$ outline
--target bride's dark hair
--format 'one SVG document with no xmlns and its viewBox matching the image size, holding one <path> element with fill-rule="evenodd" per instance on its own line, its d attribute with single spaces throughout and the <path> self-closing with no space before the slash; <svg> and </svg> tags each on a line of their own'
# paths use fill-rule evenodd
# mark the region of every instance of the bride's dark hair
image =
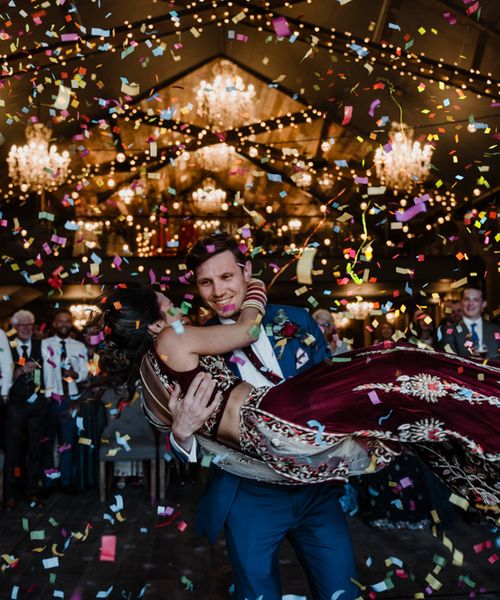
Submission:
<svg viewBox="0 0 500 600">
<path fill-rule="evenodd" d="M 109 295 L 102 298 L 98 308 L 99 315 L 92 322 L 98 321 L 104 331 L 104 342 L 99 350 L 99 365 L 103 380 L 115 389 L 124 384 L 130 389 L 139 377 L 140 362 L 143 356 L 151 346 L 153 342 L 153 338 L 148 329 L 149 325 L 162 318 L 156 293 L 153 289 L 140 287 L 118 287 Z"/>
</svg>

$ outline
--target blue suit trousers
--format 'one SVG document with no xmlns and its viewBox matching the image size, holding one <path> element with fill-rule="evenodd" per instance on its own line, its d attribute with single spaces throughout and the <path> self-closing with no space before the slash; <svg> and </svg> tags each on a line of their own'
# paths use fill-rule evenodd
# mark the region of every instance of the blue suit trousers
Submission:
<svg viewBox="0 0 500 600">
<path fill-rule="evenodd" d="M 340 600 L 353 600 L 360 596 L 359 590 L 350 578 L 357 579 L 354 554 L 347 522 L 339 502 L 344 487 L 328 484 L 297 486 L 268 486 L 248 480 L 242 479 L 226 521 L 225 533 L 228 555 L 234 570 L 236 600 L 281 600 L 282 594 L 279 573 L 279 545 L 285 537 L 289 540 L 305 570 L 315 600 L 331 600 L 333 593 L 343 590 L 344 594 L 339 594 Z"/>
</svg>

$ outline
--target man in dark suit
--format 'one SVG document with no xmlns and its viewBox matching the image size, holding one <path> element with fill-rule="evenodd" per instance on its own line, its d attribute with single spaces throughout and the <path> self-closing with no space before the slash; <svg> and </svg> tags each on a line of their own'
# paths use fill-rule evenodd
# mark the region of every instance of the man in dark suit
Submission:
<svg viewBox="0 0 500 600">
<path fill-rule="evenodd" d="M 43 454 L 41 444 L 45 431 L 47 419 L 47 402 L 42 391 L 42 362 L 41 341 L 33 338 L 32 334 L 35 317 L 30 311 L 20 310 L 13 315 L 11 321 L 17 332 L 12 349 L 12 357 L 14 364 L 13 381 L 6 404 L 5 443 L 6 447 L 5 494 L 7 499 L 6 508 L 13 511 L 22 493 L 23 484 L 25 494 L 31 504 L 40 507 L 42 503 L 38 495 L 38 486 L 43 474 Z"/>
<path fill-rule="evenodd" d="M 257 481 L 260 465 L 253 465 L 245 475 L 239 468 L 226 470 L 223 459 L 212 469 L 209 483 L 198 508 L 198 529 L 214 542 L 224 526 L 228 555 L 234 570 L 236 599 L 241 600 L 281 600 L 278 553 L 281 542 L 287 536 L 304 566 L 315 600 L 329 600 L 338 590 L 343 590 L 342 599 L 351 600 L 360 595 L 351 580 L 356 578 L 354 554 L 346 520 L 339 503 L 344 488 L 342 484 L 291 485 L 272 483 Z M 268 305 L 262 322 L 260 338 L 250 347 L 234 351 L 228 359 L 229 366 L 244 380 L 256 386 L 271 385 L 293 376 L 326 359 L 329 353 L 320 330 L 307 311 L 297 307 Z M 229 323 L 243 302 L 251 275 L 251 263 L 247 261 L 237 241 L 227 234 L 216 234 L 198 242 L 187 257 L 187 266 L 195 273 L 198 290 L 203 300 L 218 316 L 217 322 Z M 174 410 L 171 443 L 183 460 L 196 461 L 196 440 L 193 434 L 207 418 L 206 409 L 196 402 L 185 402 L 181 399 Z M 217 458 L 227 455 L 228 449 L 221 446 Z"/>
<path fill-rule="evenodd" d="M 442 346 L 444 350 L 466 357 L 475 357 L 498 358 L 500 345 L 500 327 L 484 319 L 482 315 L 486 305 L 481 288 L 469 285 L 463 288 L 461 302 L 463 314 L 462 320 L 458 323 L 444 332 Z"/>
</svg>

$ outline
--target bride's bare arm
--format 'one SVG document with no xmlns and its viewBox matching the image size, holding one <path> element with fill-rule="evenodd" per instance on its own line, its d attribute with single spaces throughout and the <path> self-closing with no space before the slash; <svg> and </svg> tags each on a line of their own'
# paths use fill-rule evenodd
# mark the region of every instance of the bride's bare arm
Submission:
<svg viewBox="0 0 500 600">
<path fill-rule="evenodd" d="M 187 326 L 182 333 L 178 333 L 171 327 L 166 329 L 158 336 L 157 345 L 157 351 L 163 361 L 173 369 L 183 371 L 193 368 L 197 365 L 199 355 L 205 355 L 222 354 L 251 344 L 258 338 L 260 331 L 260 313 L 256 308 L 251 307 L 243 309 L 236 323 L 227 325 L 217 325 L 206 327 Z"/>
<path fill-rule="evenodd" d="M 267 299 L 264 284 L 257 280 L 250 280 L 245 300 L 241 306 L 241 311 L 236 323 L 227 325 L 219 325 L 207 327 L 186 327 L 182 333 L 178 333 L 174 328 L 166 328 L 160 335 L 157 342 L 157 350 L 161 357 L 167 365 L 176 370 L 185 371 L 196 367 L 199 355 L 223 354 L 232 350 L 250 345 L 258 338 L 260 331 L 260 322 L 265 309 Z"/>
</svg>

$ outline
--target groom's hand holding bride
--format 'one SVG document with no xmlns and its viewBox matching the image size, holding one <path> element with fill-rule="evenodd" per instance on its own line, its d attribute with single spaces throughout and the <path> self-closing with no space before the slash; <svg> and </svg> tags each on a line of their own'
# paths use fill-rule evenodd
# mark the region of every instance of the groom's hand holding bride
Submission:
<svg viewBox="0 0 500 600">
<path fill-rule="evenodd" d="M 194 439 L 193 434 L 203 425 L 216 409 L 220 400 L 220 391 L 211 402 L 210 402 L 216 383 L 208 373 L 199 372 L 194 378 L 189 388 L 184 396 L 181 395 L 180 385 L 176 384 L 172 390 L 168 404 L 168 408 L 172 416 L 172 432 L 177 443 L 186 451 L 190 452 Z"/>
</svg>

